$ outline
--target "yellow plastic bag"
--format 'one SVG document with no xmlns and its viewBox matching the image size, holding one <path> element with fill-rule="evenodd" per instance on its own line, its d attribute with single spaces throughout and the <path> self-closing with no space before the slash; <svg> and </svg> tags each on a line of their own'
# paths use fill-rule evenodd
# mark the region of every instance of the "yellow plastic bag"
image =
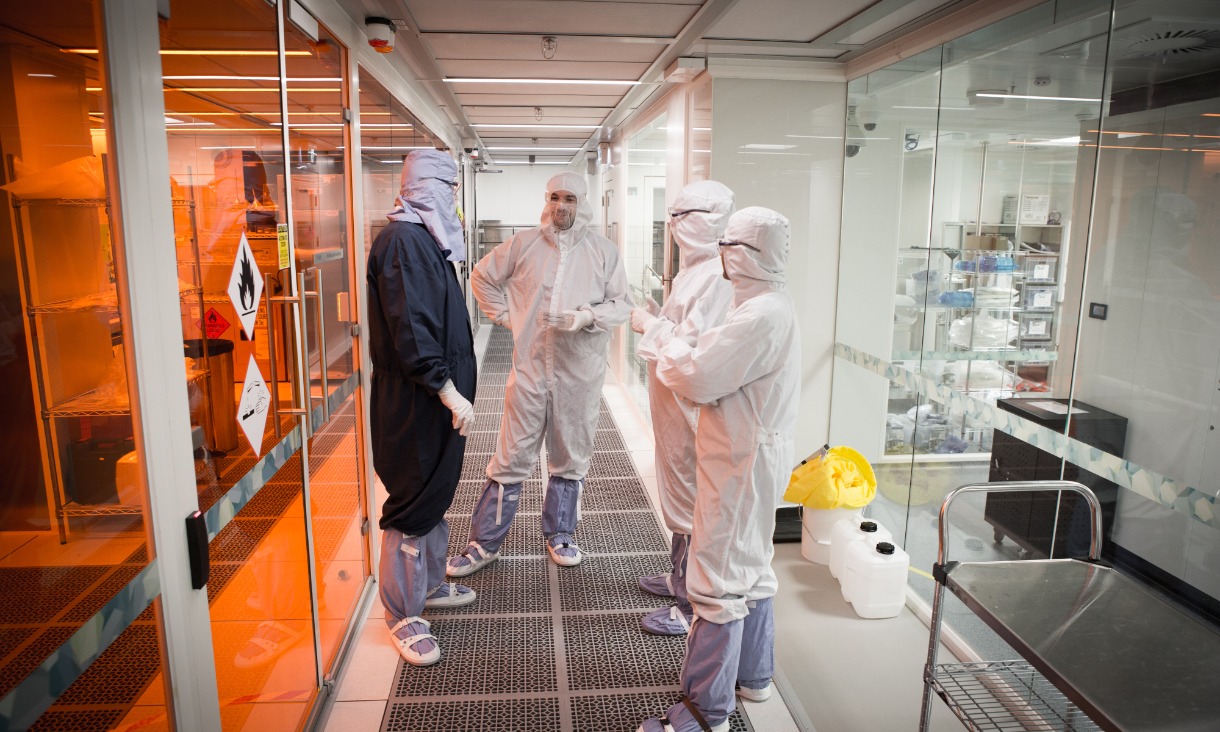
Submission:
<svg viewBox="0 0 1220 732">
<path fill-rule="evenodd" d="M 872 501 L 876 494 L 877 482 L 873 468 L 862 455 L 850 447 L 838 446 L 829 450 L 821 457 L 811 460 L 800 466 L 794 471 L 784 495 L 784 500 L 815 509 L 862 508 Z"/>
</svg>

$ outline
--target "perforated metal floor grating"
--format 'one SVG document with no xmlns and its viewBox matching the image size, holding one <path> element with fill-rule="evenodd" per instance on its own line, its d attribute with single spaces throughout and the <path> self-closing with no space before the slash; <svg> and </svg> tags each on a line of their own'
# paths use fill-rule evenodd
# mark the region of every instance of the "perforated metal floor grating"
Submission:
<svg viewBox="0 0 1220 732">
<path fill-rule="evenodd" d="M 626 446 L 604 400 L 600 404 L 595 451 L 582 498 L 582 516 L 575 535 L 586 555 L 580 566 L 560 569 L 547 560 L 540 522 L 546 469 L 537 469 L 524 486 L 519 511 L 510 528 L 500 560 L 462 581 L 475 589 L 480 599 L 467 607 L 426 612 L 444 656 L 440 664 L 421 670 L 400 662 L 381 728 L 390 732 L 634 732 L 645 718 L 658 716 L 679 699 L 678 683 L 685 639 L 645 635 L 638 625 L 642 614 L 667 602 L 638 589 L 637 578 L 670 570 L 669 547 Z M 511 366 L 511 335 L 497 327 L 490 336 L 489 357 L 481 361 L 475 432 L 468 435 L 463 477 L 448 515 L 451 555 L 467 545 L 472 511 L 485 486 L 485 467 L 496 447 L 505 378 Z M 751 732 L 747 721 L 738 713 L 731 718 L 734 732 Z"/>
<path fill-rule="evenodd" d="M 439 732 L 462 730 L 479 730 L 485 732 L 544 732 L 560 729 L 559 699 L 555 698 L 487 700 L 473 700 L 415 703 L 390 703 L 383 729 L 392 732 L 420 732 L 424 730 Z"/>
</svg>

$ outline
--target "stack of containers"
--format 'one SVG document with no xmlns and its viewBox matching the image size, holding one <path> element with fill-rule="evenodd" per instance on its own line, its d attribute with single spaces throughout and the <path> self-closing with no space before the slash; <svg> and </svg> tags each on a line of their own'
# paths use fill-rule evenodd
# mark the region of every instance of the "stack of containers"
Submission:
<svg viewBox="0 0 1220 732">
<path fill-rule="evenodd" d="M 860 617 L 871 619 L 894 617 L 900 613 L 905 601 L 909 555 L 894 543 L 891 533 L 877 522 L 863 519 L 860 511 L 875 498 L 877 481 L 871 466 L 856 450 L 842 446 L 833 448 L 826 446 L 801 464 L 793 474 L 783 499 L 803 505 L 802 555 L 811 561 L 829 565 L 830 573 L 840 580 L 843 597 Z"/>
</svg>

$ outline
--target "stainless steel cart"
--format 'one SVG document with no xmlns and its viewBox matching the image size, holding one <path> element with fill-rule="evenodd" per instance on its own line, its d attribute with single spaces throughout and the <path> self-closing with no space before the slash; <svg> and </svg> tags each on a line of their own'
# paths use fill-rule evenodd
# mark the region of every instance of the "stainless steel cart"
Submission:
<svg viewBox="0 0 1220 732">
<path fill-rule="evenodd" d="M 940 511 L 938 557 L 933 573 L 936 580 L 927 664 L 925 668 L 921 732 L 928 730 L 932 692 L 940 697 L 969 730 L 1047 730 L 1198 731 L 1220 729 L 1220 633 L 1112 569 L 1098 564 L 1101 550 L 1101 514 L 1097 497 L 1082 484 L 1065 481 L 972 484 L 956 489 L 945 498 Z M 1090 511 L 1092 533 L 1088 560 L 1062 559 L 957 563 L 948 560 L 949 507 L 963 493 L 1073 490 L 1086 498 Z M 937 664 L 946 587 L 1023 657 L 1015 661 Z"/>
</svg>

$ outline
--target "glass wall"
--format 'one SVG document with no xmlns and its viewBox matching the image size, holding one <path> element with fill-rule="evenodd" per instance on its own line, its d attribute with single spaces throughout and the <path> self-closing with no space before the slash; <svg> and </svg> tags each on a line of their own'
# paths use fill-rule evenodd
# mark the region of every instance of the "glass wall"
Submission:
<svg viewBox="0 0 1220 732">
<path fill-rule="evenodd" d="M 624 264 L 632 299 L 640 304 L 650 297 L 661 303 L 664 298 L 666 271 L 666 224 L 668 217 L 666 205 L 666 178 L 668 158 L 667 140 L 668 136 L 667 114 L 661 113 L 628 139 L 626 151 L 626 190 Z M 639 335 L 624 328 L 627 340 L 628 366 L 625 372 L 625 383 L 641 405 L 647 405 L 646 364 L 635 356 Z"/>
<path fill-rule="evenodd" d="M 412 150 L 443 147 L 428 129 L 424 126 L 371 75 L 361 67 L 359 80 L 361 136 L 361 168 L 363 179 L 365 246 L 370 248 L 377 235 L 388 222 L 386 215 L 394 206 L 398 195 L 403 158 Z"/>
<path fill-rule="evenodd" d="M 0 10 L 0 394 L 4 415 L 0 432 L 0 465 L 5 473 L 0 508 L 0 728 L 109 729 L 152 716 L 164 718 L 166 689 L 161 671 L 163 642 L 156 614 L 159 601 L 128 588 L 155 577 L 143 453 L 133 416 L 139 405 L 129 383 L 127 345 L 133 342 L 124 264 L 123 228 L 112 180 L 114 156 L 134 152 L 115 149 L 95 2 L 79 1 L 60 6 L 52 13 L 37 6 L 6 3 Z M 183 319 L 201 317 L 200 280 L 186 272 L 179 283 Z M 48 710 L 50 686 L 59 700 Z M 54 667 L 53 675 L 38 671 L 46 663 Z M 54 690 L 65 678 L 76 682 Z M 111 632 L 123 631 L 106 647 Z"/>
<path fill-rule="evenodd" d="M 928 568 L 936 560 L 938 508 L 946 492 L 962 484 L 992 480 L 1076 479 L 1092 488 L 1103 503 L 1106 558 L 1128 571 L 1138 573 L 1218 618 L 1220 539 L 1213 516 L 1216 407 L 1220 343 L 1214 294 L 1220 290 L 1220 260 L 1204 242 L 1209 217 L 1215 218 L 1220 166 L 1220 56 L 1214 9 L 1203 3 L 1092 2 L 1047 3 L 850 83 L 831 440 L 859 448 L 878 468 L 879 495 L 869 511 L 902 539 L 915 567 Z M 1087 549 L 1087 512 L 1074 497 L 1046 493 L 962 501 L 954 511 L 952 558 L 973 559 L 1077 556 Z M 974 628 L 968 638 L 987 656 L 987 634 Z M 932 581 L 912 574 L 913 586 L 930 598 Z"/>
</svg>

